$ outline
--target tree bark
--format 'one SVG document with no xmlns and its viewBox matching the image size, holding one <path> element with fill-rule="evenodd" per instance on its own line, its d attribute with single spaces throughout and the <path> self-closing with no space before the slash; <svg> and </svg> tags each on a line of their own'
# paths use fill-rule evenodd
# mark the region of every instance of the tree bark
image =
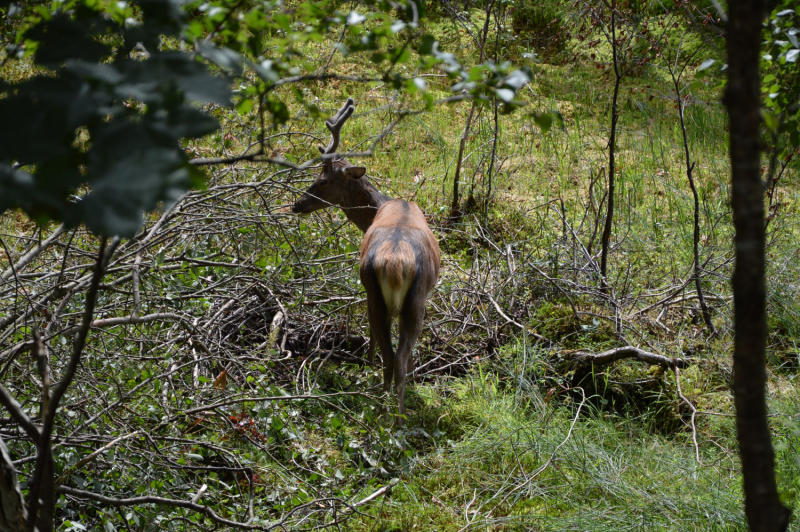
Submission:
<svg viewBox="0 0 800 532">
<path fill-rule="evenodd" d="M 783 532 L 788 527 L 789 511 L 779 502 L 774 469 L 774 453 L 767 421 L 765 356 L 767 332 L 766 320 L 764 190 L 760 172 L 759 130 L 760 126 L 760 87 L 759 64 L 762 24 L 765 8 L 764 0 L 731 0 L 729 17 L 727 47 L 729 66 L 725 102 L 730 116 L 730 147 L 732 171 L 732 204 L 735 232 L 736 262 L 732 280 L 734 299 L 734 377 L 733 388 L 739 449 L 741 457 L 747 521 L 752 532 Z"/>
</svg>

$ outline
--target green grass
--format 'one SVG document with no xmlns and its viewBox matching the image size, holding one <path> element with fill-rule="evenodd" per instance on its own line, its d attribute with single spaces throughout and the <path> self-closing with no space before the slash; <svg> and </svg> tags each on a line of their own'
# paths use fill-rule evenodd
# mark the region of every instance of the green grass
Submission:
<svg viewBox="0 0 800 532">
<path fill-rule="evenodd" d="M 642 430 L 642 419 L 621 419 L 575 401 L 545 403 L 531 382 L 523 390 L 499 389 L 495 374 L 475 375 L 447 387 L 445 399 L 439 386 L 415 389 L 416 409 L 446 402 L 450 405 L 440 424 L 444 432 L 456 430 L 464 435 L 454 441 L 440 441 L 431 452 L 417 458 L 413 475 L 404 479 L 381 508 L 378 524 L 369 519 L 348 526 L 348 530 L 461 530 L 745 530 L 736 454 L 701 440 L 701 465 L 697 464 L 690 436 L 685 433 L 668 438 Z M 732 421 L 725 419 L 723 439 L 716 442 L 731 445 Z"/>
</svg>

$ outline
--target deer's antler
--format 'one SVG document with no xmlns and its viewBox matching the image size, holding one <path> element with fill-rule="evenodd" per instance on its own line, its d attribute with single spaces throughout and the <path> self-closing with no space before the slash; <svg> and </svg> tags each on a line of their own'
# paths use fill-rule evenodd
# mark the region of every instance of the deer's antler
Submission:
<svg viewBox="0 0 800 532">
<path fill-rule="evenodd" d="M 324 155 L 330 155 L 335 154 L 340 142 L 340 137 L 341 129 L 344 124 L 354 112 L 354 100 L 349 97 L 340 110 L 336 113 L 332 119 L 326 121 L 326 125 L 331 133 L 331 140 L 327 148 L 319 147 L 320 152 Z M 326 164 L 331 162 L 333 158 L 323 158 Z"/>
</svg>

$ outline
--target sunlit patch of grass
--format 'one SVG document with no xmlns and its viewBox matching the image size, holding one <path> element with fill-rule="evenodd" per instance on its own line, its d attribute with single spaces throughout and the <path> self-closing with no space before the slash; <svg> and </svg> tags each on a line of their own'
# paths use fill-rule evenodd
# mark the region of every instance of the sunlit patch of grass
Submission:
<svg viewBox="0 0 800 532">
<path fill-rule="evenodd" d="M 729 418 L 714 418 L 715 431 L 699 435 L 702 465 L 697 463 L 691 438 L 667 438 L 642 430 L 641 420 L 625 420 L 595 410 L 577 400 L 566 406 L 545 403 L 534 388 L 500 388 L 496 374 L 475 372 L 470 378 L 451 383 L 447 388 L 428 389 L 417 396 L 433 403 L 449 402 L 448 414 L 439 424 L 447 434 L 456 426 L 462 435 L 457 439 L 439 440 L 435 450 L 418 458 L 413 477 L 405 477 L 377 511 L 377 523 L 367 519 L 350 521 L 347 530 L 400 530 L 523 529 L 550 530 L 617 530 L 628 527 L 650 530 L 746 530 L 742 506 L 737 457 L 717 443 L 729 444 L 734 422 Z"/>
</svg>

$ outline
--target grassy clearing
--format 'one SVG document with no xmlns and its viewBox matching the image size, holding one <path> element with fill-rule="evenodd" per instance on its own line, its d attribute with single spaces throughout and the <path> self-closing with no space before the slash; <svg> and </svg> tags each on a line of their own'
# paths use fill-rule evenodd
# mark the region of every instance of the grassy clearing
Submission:
<svg viewBox="0 0 800 532">
<path fill-rule="evenodd" d="M 413 456 L 411 469 L 380 506 L 374 518 L 353 519 L 343 530 L 609 530 L 652 530 L 745 531 L 738 457 L 735 451 L 735 427 L 732 417 L 706 415 L 698 416 L 698 462 L 691 432 L 685 428 L 667 435 L 654 433 L 650 424 L 659 415 L 655 408 L 636 418 L 610 413 L 577 395 L 544 399 L 535 369 L 543 363 L 534 350 L 526 352 L 519 346 L 505 350 L 494 371 L 476 367 L 470 375 L 457 381 L 415 387 L 411 395 L 411 427 L 422 427 L 434 436 L 433 446 Z M 796 492 L 798 475 L 797 450 L 797 391 L 786 383 L 781 400 L 772 403 L 781 491 L 789 498 Z M 683 388 L 692 399 L 697 399 L 706 376 L 695 368 L 683 376 Z"/>
</svg>

